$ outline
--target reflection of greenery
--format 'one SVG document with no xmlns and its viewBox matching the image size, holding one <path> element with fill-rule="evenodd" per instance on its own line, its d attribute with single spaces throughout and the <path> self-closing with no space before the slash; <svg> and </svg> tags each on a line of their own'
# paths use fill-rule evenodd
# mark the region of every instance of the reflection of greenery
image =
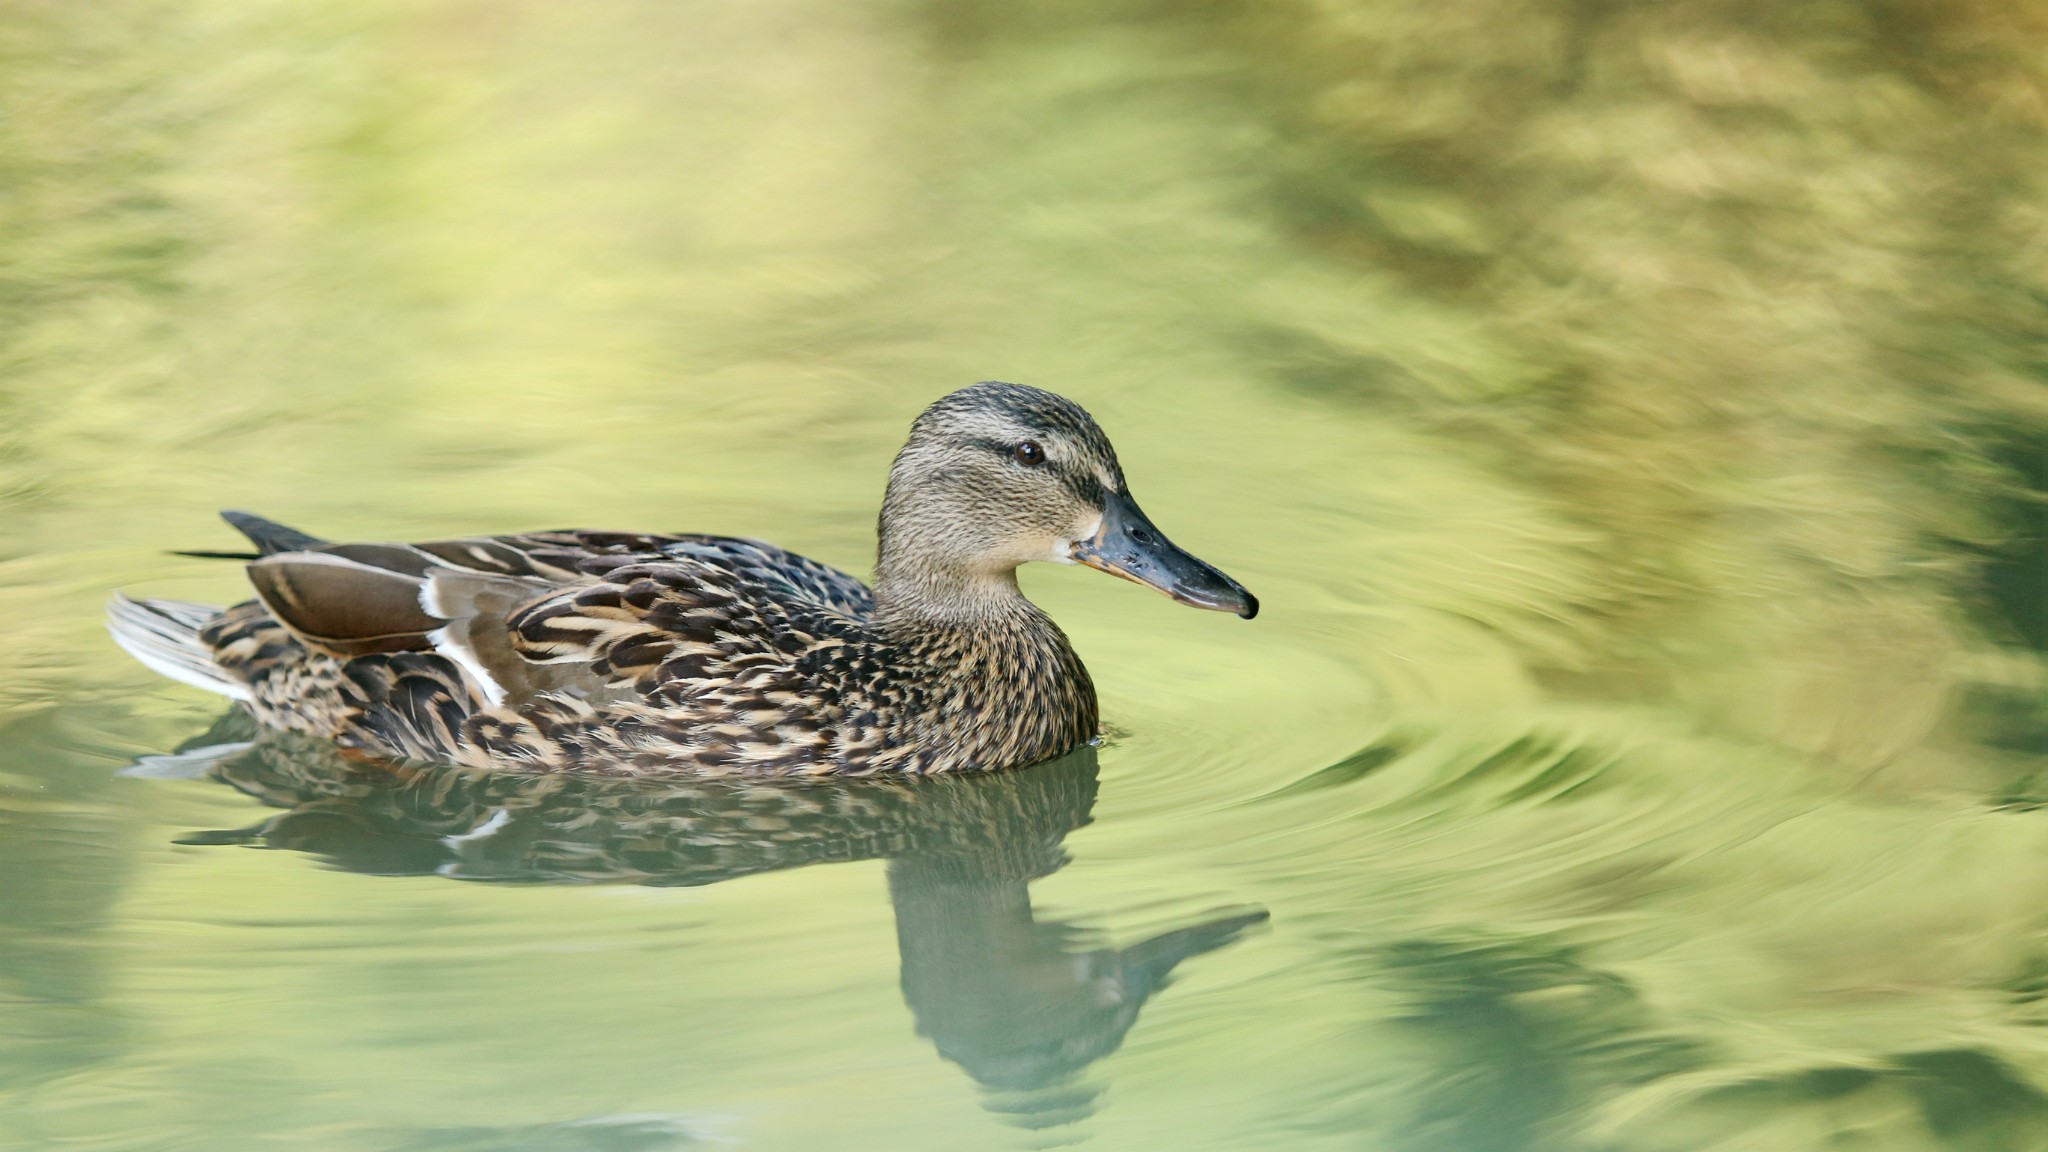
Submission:
<svg viewBox="0 0 2048 1152">
<path fill-rule="evenodd" d="M 2040 1147 L 2048 1134 L 2048 1098 L 1997 1058 L 1978 1051 L 1963 1049 L 1908 1053 L 1865 1066 L 1816 1068 L 1773 1079 L 1736 1085 L 1713 1094 L 1709 1101 L 1726 1116 L 1761 1115 L 1801 1108 L 1831 1110 L 1840 1114 L 1904 1112 L 1917 1121 L 1918 1135 L 1943 1147 L 1985 1152 L 2017 1152 Z"/>
<path fill-rule="evenodd" d="M 1881 1130 L 1896 1148 L 1923 1147 L 1931 1132 L 1998 1148 L 2029 1146 L 2041 1118 L 2033 1098 L 2041 1071 L 2038 873 L 2016 863 L 2042 843 L 2035 823 L 1975 808 L 1967 816 L 1937 803 L 1857 802 L 1804 763 L 1646 728 L 1624 736 L 1610 713 L 1586 715 L 1576 733 L 1554 707 L 1543 720 L 1485 741 L 1473 723 L 1433 736 L 1412 728 L 1242 809 L 1248 862 L 1283 872 L 1317 859 L 1327 874 L 1293 882 L 1301 906 L 1324 908 L 1318 928 L 1357 980 L 1386 1000 L 1358 1045 L 1401 1073 L 1402 1090 L 1322 1112 L 1316 1130 L 1371 1129 L 1420 1148 L 1807 1147 Z M 1797 1087 L 1842 1082 L 1830 1095 Z"/>
<path fill-rule="evenodd" d="M 1726 579 L 1708 548 L 1730 548 L 1721 526 L 1767 541 L 1788 577 L 1914 578 L 1930 544 L 1985 530 L 1977 503 L 2005 445 L 2041 437 L 2040 296 L 2048 281 L 2037 208 L 2048 159 L 2038 117 L 2013 106 L 2048 89 L 2037 46 L 2042 14 L 2031 8 L 1827 2 L 1770 10 L 1715 0 L 1654 6 L 1466 2 L 1446 4 L 1287 3 L 1217 25 L 1216 34 L 1261 45 L 1242 66 L 1291 163 L 1273 167 L 1272 204 L 1288 232 L 1331 263 L 1355 265 L 1404 309 L 1463 323 L 1493 358 L 1445 359 L 1430 346 L 1389 341 L 1372 308 L 1265 314 L 1270 329 L 1288 334 L 1276 370 L 1497 443 L 1614 543 L 1609 563 L 1714 587 Z"/>
<path fill-rule="evenodd" d="M 1705 1057 L 1687 1041 L 1654 1034 L 1652 1016 L 1626 982 L 1582 966 L 1569 952 L 1541 953 L 1511 945 L 1416 939 L 1394 946 L 1371 978 L 1390 980 L 1410 1006 L 1399 1019 L 1425 1036 L 1433 1071 L 1402 1130 L 1401 1146 L 1450 1152 L 1536 1152 L 1540 1149 L 1577 1146 L 1578 1103 L 1592 1093 L 1649 1081 L 1700 1065 Z"/>
<path fill-rule="evenodd" d="M 1928 1148 L 2038 1144 L 2048 763 L 2042 382 L 2048 11 L 2023 3 L 1388 0 L 833 3 L 540 5 L 380 0 L 115 0 L 0 10 L 0 707 L 9 728 L 5 988 L 36 1003 L 30 1039 L 0 1038 L 0 1066 L 113 1064 L 43 1088 L 87 1117 L 109 1084 L 154 1084 L 214 1144 L 370 1132 L 323 1100 L 389 1101 L 426 1140 L 581 1140 L 563 1121 L 668 1092 L 670 1065 L 793 1148 L 880 1130 L 957 1092 L 877 1104 L 861 1059 L 777 1042 L 844 1019 L 847 1050 L 936 1063 L 902 1018 L 892 943 L 876 950 L 826 868 L 699 889 L 729 928 L 775 892 L 754 931 L 816 930 L 816 950 L 691 953 L 693 967 L 520 953 L 540 913 L 598 941 L 637 917 L 550 887 L 347 888 L 332 874 L 165 846 L 175 830 L 256 819 L 158 781 L 126 791 L 160 836 L 138 851 L 112 833 L 100 793 L 56 787 L 83 729 L 144 751 L 186 696 L 160 687 L 119 711 L 80 691 L 150 683 L 103 644 L 95 614 L 109 584 L 224 600 L 237 574 L 157 553 L 215 542 L 205 510 L 248 503 L 335 534 L 427 535 L 577 522 L 749 532 L 860 567 L 887 456 L 917 406 L 948 385 L 995 374 L 1069 390 L 1103 416 L 1149 509 L 1172 535 L 1248 579 L 1270 610 L 1235 633 L 1077 573 L 1027 574 L 1094 666 L 1123 741 L 1104 755 L 1115 801 L 1043 891 L 1116 922 L 1132 892 L 1246 888 L 1284 927 L 1161 1002 L 1115 1058 L 1090 1129 L 1137 1146 L 1268 1145 L 1274 1123 L 1307 1146 Z M 644 1007 L 676 992 L 719 1027 L 659 1044 Z M 209 1040 L 223 1003 L 282 1003 L 244 1047 Z M 505 1001 L 539 1013 L 517 1038 L 578 1049 L 570 1072 L 506 1040 Z M 361 828 L 313 810 L 276 827 L 335 847 Z M 500 930 L 432 954 L 405 945 L 472 916 Z M 331 938 L 285 914 L 333 898 L 355 917 Z M 457 1088 L 407 1074 L 431 1047 L 476 1077 Z M 102 902 L 133 955 L 78 946 Z M 253 901 L 294 927 L 244 933 L 222 912 Z M 125 1062 L 98 1020 L 142 1020 Z M 1273 1117 L 1342 1099 L 1328 1128 Z M 439 837 L 413 837 L 419 871 L 450 861 Z M 804 1102 L 761 1095 L 802 1066 Z M 263 943 L 319 941 L 266 968 Z M 160 905 L 184 909 L 176 931 L 148 934 Z"/>
<path fill-rule="evenodd" d="M 379 1152 L 679 1152 L 684 1149 L 715 1147 L 718 1141 L 698 1136 L 687 1122 L 663 1117 L 605 1117 L 564 1123 L 516 1127 L 453 1127 L 396 1137 Z"/>
<path fill-rule="evenodd" d="M 95 760 L 65 749 L 76 742 L 77 712 L 44 713 L 0 727 L 0 878 L 0 999 L 0 1090 L 15 1090 L 60 1077 L 113 1054 L 124 1038 L 123 1022 L 101 1004 L 111 978 L 104 935 L 125 865 L 120 850 L 126 822 L 97 796 L 106 781 Z"/>
<path fill-rule="evenodd" d="M 1580 1101 L 1707 1068 L 1715 1057 L 1696 1040 L 1663 1033 L 1638 991 L 1612 974 L 1586 968 L 1569 950 L 1544 952 L 1525 944 L 1417 939 L 1393 946 L 1370 978 L 1388 981 L 1408 1007 L 1396 1019 L 1418 1034 L 1428 1071 L 1398 1133 L 1398 1146 L 1454 1152 L 1513 1152 L 1604 1147 L 1607 1142 L 1586 1130 Z M 1941 1049 L 1877 1056 L 1857 1065 L 1825 1065 L 1760 1075 L 1705 1092 L 1693 1104 L 1723 1138 L 1748 1139 L 1743 1120 L 1763 1123 L 1803 1111 L 1842 1116 L 1897 1111 L 1943 1147 L 2009 1152 L 2038 1147 L 2048 1134 L 2048 1097 L 1997 1056 L 1973 1049 Z M 1650 1136 L 1653 1146 L 1698 1146 Z"/>
</svg>

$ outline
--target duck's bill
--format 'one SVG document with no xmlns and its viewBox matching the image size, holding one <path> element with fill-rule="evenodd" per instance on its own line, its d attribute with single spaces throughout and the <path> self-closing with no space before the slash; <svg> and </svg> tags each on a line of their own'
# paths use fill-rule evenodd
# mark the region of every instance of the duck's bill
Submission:
<svg viewBox="0 0 2048 1152">
<path fill-rule="evenodd" d="M 1110 494 L 1100 527 L 1094 535 L 1073 545 L 1071 556 L 1076 562 L 1154 588 L 1179 602 L 1203 609 L 1230 612 L 1248 620 L 1256 615 L 1259 603 L 1251 593 L 1223 572 L 1171 543 L 1150 521 L 1127 494 Z"/>
</svg>

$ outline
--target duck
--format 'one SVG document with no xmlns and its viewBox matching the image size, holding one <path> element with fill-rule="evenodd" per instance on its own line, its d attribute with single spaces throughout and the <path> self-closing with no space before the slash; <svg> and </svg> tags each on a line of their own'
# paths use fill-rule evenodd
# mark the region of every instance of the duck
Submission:
<svg viewBox="0 0 2048 1152">
<path fill-rule="evenodd" d="M 107 615 L 114 641 L 155 673 L 234 699 L 261 727 L 320 738 L 362 757 L 538 773 L 646 776 L 813 777 L 946 774 L 1021 767 L 1054 759 L 1099 738 L 1099 705 L 1091 677 L 1061 628 L 1019 590 L 1016 569 L 1030 561 L 1083 565 L 1141 584 L 1192 607 L 1255 617 L 1259 601 L 1239 582 L 1170 541 L 1136 504 L 1110 439 L 1079 403 L 1036 387 L 989 380 L 949 393 L 921 412 L 891 466 L 879 517 L 873 586 L 839 569 L 759 540 L 708 535 L 559 530 L 414 543 L 333 543 L 247 512 L 222 512 L 254 550 L 183 554 L 242 560 L 255 597 L 230 607 L 115 595 Z"/>
</svg>

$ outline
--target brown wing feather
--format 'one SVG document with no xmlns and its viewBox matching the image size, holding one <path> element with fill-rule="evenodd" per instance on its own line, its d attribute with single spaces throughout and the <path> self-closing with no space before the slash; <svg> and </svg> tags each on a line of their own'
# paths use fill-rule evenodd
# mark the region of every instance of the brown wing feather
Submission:
<svg viewBox="0 0 2048 1152">
<path fill-rule="evenodd" d="M 344 744 L 391 756 L 556 768 L 591 760 L 620 771 L 663 770 L 681 762 L 740 770 L 826 770 L 842 754 L 872 742 L 873 716 L 862 692 L 819 694 L 820 685 L 867 681 L 852 666 L 818 677 L 870 645 L 870 590 L 843 572 L 762 542 L 710 536 L 565 531 L 406 544 L 324 544 L 266 553 L 249 567 L 261 601 L 229 614 L 237 621 L 215 637 L 217 659 L 238 664 L 256 687 L 256 709 L 267 724 L 327 733 Z"/>
<path fill-rule="evenodd" d="M 262 558 L 248 565 L 248 575 L 266 609 L 304 643 L 342 657 L 432 648 L 428 634 L 446 624 L 421 608 L 422 577 L 323 552 L 284 552 Z"/>
<path fill-rule="evenodd" d="M 534 664 L 569 663 L 587 666 L 598 679 L 628 687 L 647 699 L 680 699 L 755 671 L 791 667 L 817 649 L 841 644 L 864 631 L 864 621 L 816 599 L 800 584 L 763 580 L 751 571 L 687 557 L 621 565 L 589 584 L 566 589 L 522 607 L 507 620 L 513 648 Z"/>
</svg>

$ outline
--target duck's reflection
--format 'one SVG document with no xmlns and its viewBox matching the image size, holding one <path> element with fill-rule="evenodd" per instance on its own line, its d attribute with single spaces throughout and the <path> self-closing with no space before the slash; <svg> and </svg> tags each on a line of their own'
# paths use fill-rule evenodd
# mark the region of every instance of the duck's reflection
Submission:
<svg viewBox="0 0 2048 1152">
<path fill-rule="evenodd" d="M 995 1095 L 989 1105 L 1030 1127 L 1060 1122 L 1088 1109 L 1088 1092 L 1066 1087 L 1083 1067 L 1116 1049 L 1143 1006 L 1180 962 L 1229 943 L 1266 913 L 1239 910 L 1120 949 L 1078 945 L 1071 925 L 1035 917 L 1027 885 L 1063 866 L 1066 833 L 1088 822 L 1097 787 L 1094 748 L 1031 769 L 974 777 L 788 783 L 517 776 L 351 762 L 323 743 L 245 730 L 236 715 L 178 756 L 143 761 L 145 774 L 207 774 L 284 812 L 248 828 L 191 835 L 185 843 L 252 845 L 309 852 L 352 872 L 530 883 L 618 882 L 686 887 L 823 862 L 886 858 L 900 949 L 903 993 L 922 1035 Z"/>
</svg>

